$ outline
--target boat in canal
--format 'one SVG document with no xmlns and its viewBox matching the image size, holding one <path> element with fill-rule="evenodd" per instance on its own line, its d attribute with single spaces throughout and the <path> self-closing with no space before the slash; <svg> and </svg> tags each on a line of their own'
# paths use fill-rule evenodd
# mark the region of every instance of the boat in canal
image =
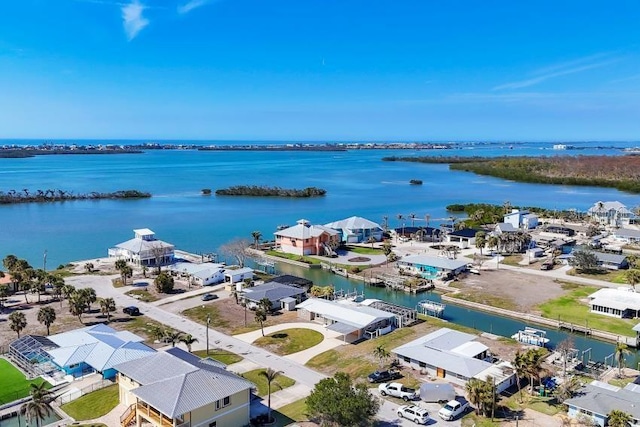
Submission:
<svg viewBox="0 0 640 427">
<path fill-rule="evenodd" d="M 525 327 L 524 329 L 519 331 L 510 337 L 524 344 L 534 345 L 541 347 L 545 347 L 549 343 L 549 339 L 546 336 L 546 331 L 529 327 Z"/>
</svg>

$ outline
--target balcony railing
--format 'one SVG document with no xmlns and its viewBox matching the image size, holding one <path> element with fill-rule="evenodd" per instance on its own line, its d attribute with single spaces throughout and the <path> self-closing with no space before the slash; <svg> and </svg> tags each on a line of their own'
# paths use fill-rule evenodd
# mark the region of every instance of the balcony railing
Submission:
<svg viewBox="0 0 640 427">
<path fill-rule="evenodd" d="M 137 403 L 136 407 L 137 413 L 141 415 L 155 425 L 161 427 L 174 427 L 173 419 L 166 416 L 154 408 L 140 403 Z M 177 422 L 182 424 L 182 419 Z"/>
</svg>

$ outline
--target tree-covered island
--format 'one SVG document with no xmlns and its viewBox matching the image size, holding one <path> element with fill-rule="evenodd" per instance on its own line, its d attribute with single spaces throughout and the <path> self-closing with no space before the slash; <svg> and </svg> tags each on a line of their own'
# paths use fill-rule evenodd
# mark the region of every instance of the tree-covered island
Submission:
<svg viewBox="0 0 640 427">
<path fill-rule="evenodd" d="M 36 190 L 31 192 L 28 188 L 20 191 L 12 190 L 5 192 L 0 191 L 0 204 L 34 203 L 57 202 L 63 201 L 84 200 L 119 199 L 139 199 L 152 197 L 150 193 L 137 190 L 123 190 L 105 193 L 94 192 L 83 194 L 76 194 L 72 192 L 58 189 Z"/>
<path fill-rule="evenodd" d="M 449 164 L 450 170 L 460 170 L 520 182 L 567 185 L 608 187 L 632 193 L 640 193 L 640 156 L 568 156 L 538 157 L 501 157 L 497 158 L 477 157 L 384 157 L 382 161 L 397 161 L 440 164 Z"/>
<path fill-rule="evenodd" d="M 265 197 L 288 197 L 303 198 L 323 196 L 326 194 L 326 190 L 314 187 L 309 187 L 302 189 L 285 189 L 278 187 L 256 186 L 239 185 L 241 186 L 234 186 L 224 189 L 219 189 L 215 191 L 216 195 L 229 196 L 242 196 Z"/>
</svg>

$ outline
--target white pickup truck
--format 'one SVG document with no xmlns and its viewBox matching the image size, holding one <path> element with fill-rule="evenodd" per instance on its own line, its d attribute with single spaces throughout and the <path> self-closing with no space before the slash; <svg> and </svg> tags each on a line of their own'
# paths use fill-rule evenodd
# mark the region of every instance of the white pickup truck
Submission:
<svg viewBox="0 0 640 427">
<path fill-rule="evenodd" d="M 388 395 L 391 396 L 401 398 L 405 401 L 415 400 L 418 398 L 418 394 L 415 389 L 410 388 L 406 387 L 400 383 L 394 383 L 386 383 L 380 384 L 378 388 L 381 395 L 384 396 Z"/>
<path fill-rule="evenodd" d="M 469 403 L 464 399 L 460 401 L 458 400 L 452 400 L 448 402 L 439 410 L 438 414 L 443 420 L 450 421 L 465 413 L 469 407 Z"/>
</svg>

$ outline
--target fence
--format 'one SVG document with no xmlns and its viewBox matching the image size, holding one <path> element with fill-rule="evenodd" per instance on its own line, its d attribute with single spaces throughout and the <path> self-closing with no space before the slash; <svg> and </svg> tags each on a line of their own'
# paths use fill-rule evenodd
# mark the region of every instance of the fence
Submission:
<svg viewBox="0 0 640 427">
<path fill-rule="evenodd" d="M 82 388 L 73 390 L 58 397 L 55 401 L 56 404 L 61 405 L 68 403 L 94 391 L 116 384 L 114 381 L 104 379 L 99 382 L 90 385 Z"/>
</svg>

